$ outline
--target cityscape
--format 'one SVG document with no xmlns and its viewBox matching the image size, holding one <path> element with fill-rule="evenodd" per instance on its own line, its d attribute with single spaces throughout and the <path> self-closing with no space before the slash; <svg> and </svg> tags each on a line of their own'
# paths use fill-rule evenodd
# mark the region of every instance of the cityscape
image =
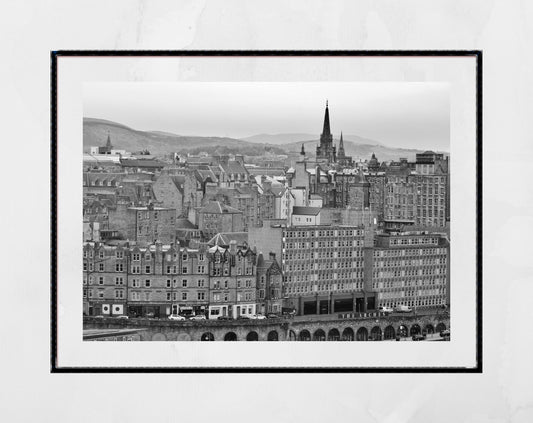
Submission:
<svg viewBox="0 0 533 423">
<path fill-rule="evenodd" d="M 330 125 L 330 107 L 327 102 L 317 119 L 317 136 L 289 148 L 265 144 L 250 146 L 216 140 L 213 145 L 202 144 L 195 150 L 155 151 L 155 143 L 137 150 L 125 148 L 140 132 L 114 122 L 84 118 L 84 145 L 83 171 L 83 339 L 95 341 L 449 341 L 450 335 L 450 190 L 449 153 L 432 150 L 409 152 L 411 157 L 380 158 L 374 151 L 367 155 L 348 155 L 346 135 Z M 158 140 L 168 135 L 154 132 L 146 135 Z"/>
</svg>

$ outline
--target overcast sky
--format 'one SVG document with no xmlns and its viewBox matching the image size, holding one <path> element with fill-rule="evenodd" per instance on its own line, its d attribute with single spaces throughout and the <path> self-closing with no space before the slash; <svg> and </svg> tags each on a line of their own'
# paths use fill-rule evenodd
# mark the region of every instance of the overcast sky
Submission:
<svg viewBox="0 0 533 423">
<path fill-rule="evenodd" d="M 326 98 L 329 102 L 331 129 L 336 139 L 341 132 L 372 139 L 390 146 L 397 147 L 449 151 L 449 85 L 445 83 L 384 83 L 380 82 L 362 83 L 328 82 L 306 83 L 158 83 L 133 82 L 129 83 L 84 83 L 84 116 L 111 120 L 138 130 L 158 130 L 184 135 L 217 136 L 240 138 L 258 134 L 307 133 L 319 136 L 322 128 Z"/>
</svg>

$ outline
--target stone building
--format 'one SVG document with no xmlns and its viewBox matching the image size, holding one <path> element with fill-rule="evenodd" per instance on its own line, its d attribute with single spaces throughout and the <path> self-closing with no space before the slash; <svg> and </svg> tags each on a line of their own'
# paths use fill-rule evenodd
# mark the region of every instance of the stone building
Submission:
<svg viewBox="0 0 533 423">
<path fill-rule="evenodd" d="M 298 314 L 325 314 L 340 311 L 356 311 L 361 312 L 374 309 L 374 295 L 370 286 L 364 284 L 363 260 L 363 250 L 365 243 L 365 230 L 358 226 L 327 225 L 313 226 L 296 226 L 288 227 L 276 221 L 265 221 L 263 227 L 251 229 L 249 233 L 249 245 L 259 251 L 270 251 L 281 257 L 281 267 L 283 275 L 283 294 L 285 298 L 284 306 L 296 309 Z"/>
<path fill-rule="evenodd" d="M 441 234 L 414 231 L 406 232 L 376 235 L 376 246 L 365 248 L 364 252 L 365 268 L 365 282 L 376 294 L 378 306 L 385 306 L 394 307 L 400 305 L 418 308 L 433 307 L 446 304 L 449 287 L 449 272 L 448 268 L 449 254 L 449 241 Z"/>
<path fill-rule="evenodd" d="M 206 238 L 211 238 L 221 232 L 240 232 L 244 231 L 243 217 L 243 213 L 239 210 L 224 204 L 218 201 L 211 201 L 197 212 L 198 218 L 198 227 Z"/>
<path fill-rule="evenodd" d="M 208 319 L 217 319 L 221 316 L 227 316 L 234 317 L 256 315 L 256 254 L 250 248 L 238 248 L 236 241 L 232 240 L 227 248 L 216 245 L 208 249 L 210 283 L 209 287 L 210 291 Z"/>
<path fill-rule="evenodd" d="M 109 229 L 117 231 L 122 239 L 133 241 L 152 242 L 156 240 L 168 243 L 173 242 L 176 232 L 176 213 L 174 209 L 159 207 L 152 205 L 135 207 L 129 205 L 130 203 L 126 201 L 117 201 L 117 206 L 113 209 L 109 209 Z"/>
<path fill-rule="evenodd" d="M 282 271 L 274 253 L 270 252 L 265 258 L 262 253 L 258 253 L 257 264 L 257 312 L 265 315 L 269 313 L 273 313 L 278 314 L 282 312 L 283 305 L 282 286 Z"/>
<path fill-rule="evenodd" d="M 152 244 L 123 242 L 115 245 L 108 245 L 100 243 L 89 242 L 84 244 L 83 253 L 83 285 L 84 313 L 88 315 L 128 315 L 151 317 L 165 317 L 171 313 L 194 314 L 202 314 L 206 311 L 208 302 L 208 262 L 205 250 L 182 248 L 178 245 L 157 243 Z"/>
</svg>

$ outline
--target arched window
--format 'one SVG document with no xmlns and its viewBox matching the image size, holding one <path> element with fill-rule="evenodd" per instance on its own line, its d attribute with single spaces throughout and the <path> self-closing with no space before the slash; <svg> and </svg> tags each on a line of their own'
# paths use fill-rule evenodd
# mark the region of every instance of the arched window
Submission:
<svg viewBox="0 0 533 423">
<path fill-rule="evenodd" d="M 356 340 L 359 341 L 368 341 L 368 330 L 364 327 L 362 327 L 358 329 L 356 335 Z"/>
<path fill-rule="evenodd" d="M 257 332 L 253 331 L 249 332 L 246 338 L 246 341 L 258 341 L 258 336 Z"/>
<path fill-rule="evenodd" d="M 309 331 L 307 330 L 301 330 L 299 334 L 299 340 L 302 341 L 310 341 L 311 339 L 311 335 Z"/>
<path fill-rule="evenodd" d="M 382 331 L 380 327 L 378 326 L 376 326 L 372 328 L 371 333 L 371 337 L 373 341 L 381 341 L 382 339 Z"/>
<path fill-rule="evenodd" d="M 268 334 L 267 340 L 270 341 L 278 341 L 279 339 L 278 332 L 274 330 L 272 332 L 271 330 Z"/>
<path fill-rule="evenodd" d="M 200 340 L 203 341 L 214 341 L 214 335 L 212 333 L 208 332 L 204 333 L 203 333 Z"/>
<path fill-rule="evenodd" d="M 319 329 L 315 331 L 313 335 L 313 341 L 324 341 L 326 340 L 326 336 L 325 332 L 321 329 Z"/>
<path fill-rule="evenodd" d="M 334 328 L 335 329 L 331 329 L 328 333 L 327 340 L 330 341 L 339 341 L 340 339 L 340 334 L 338 330 Z"/>
<path fill-rule="evenodd" d="M 237 335 L 233 332 L 228 332 L 224 337 L 224 341 L 237 341 Z"/>
<path fill-rule="evenodd" d="M 354 339 L 354 332 L 352 328 L 347 328 L 343 330 L 341 339 L 344 341 L 353 341 Z"/>
</svg>

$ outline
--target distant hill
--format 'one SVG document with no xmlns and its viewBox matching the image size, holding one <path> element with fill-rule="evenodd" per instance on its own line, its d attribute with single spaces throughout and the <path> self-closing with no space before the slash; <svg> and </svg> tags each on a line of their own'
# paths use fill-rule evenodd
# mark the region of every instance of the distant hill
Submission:
<svg viewBox="0 0 533 423">
<path fill-rule="evenodd" d="M 273 135 L 263 134 L 243 139 L 238 139 L 223 137 L 183 136 L 161 131 L 139 131 L 122 124 L 106 120 L 85 117 L 83 121 L 83 137 L 84 151 L 89 151 L 89 146 L 100 146 L 105 145 L 108 133 L 115 148 L 133 152 L 147 150 L 154 156 L 163 156 L 175 152 L 197 154 L 204 151 L 212 155 L 225 154 L 242 154 L 248 156 L 260 156 L 268 152 L 275 154 L 286 154 L 297 159 L 303 142 L 308 157 L 314 157 L 319 137 L 308 134 L 277 134 Z M 346 154 L 352 156 L 356 159 L 369 159 L 374 152 L 379 161 L 398 160 L 401 156 L 411 160 L 415 160 L 415 155 L 423 150 L 394 148 L 386 146 L 378 142 L 353 135 L 343 136 Z M 334 139 L 335 145 L 338 145 L 338 139 Z"/>
<path fill-rule="evenodd" d="M 318 138 L 316 134 L 294 133 L 284 133 L 280 134 L 260 134 L 247 137 L 241 139 L 248 142 L 259 143 L 265 143 L 277 145 L 283 145 L 291 143 L 311 140 Z M 383 145 L 379 142 L 371 139 L 365 138 L 355 135 L 343 135 L 343 140 L 363 144 L 376 144 Z"/>
<path fill-rule="evenodd" d="M 370 159 L 373 153 L 374 153 L 379 161 L 386 161 L 397 160 L 400 158 L 406 158 L 410 161 L 414 161 L 416 158 L 416 154 L 423 152 L 423 150 L 411 149 L 407 149 L 388 147 L 382 144 L 362 144 L 346 140 L 343 135 L 344 145 L 346 155 L 351 156 L 355 159 Z M 306 140 L 285 145 L 284 148 L 288 153 L 295 153 L 300 151 L 302 143 L 304 144 L 304 148 L 308 156 L 311 157 L 315 156 L 316 147 L 318 143 L 318 140 Z M 337 147 L 339 140 L 335 139 L 334 143 Z"/>
<path fill-rule="evenodd" d="M 84 117 L 83 122 L 83 139 L 84 151 L 89 151 L 89 146 L 100 146 L 105 145 L 108 134 L 115 149 L 122 149 L 133 152 L 147 150 L 153 155 L 163 156 L 173 152 L 197 154 L 202 151 L 212 154 L 240 154 L 254 156 L 262 155 L 267 151 L 277 154 L 284 154 L 284 150 L 278 146 L 253 143 L 231 138 L 220 137 L 183 136 L 161 131 L 139 131 L 118 123 L 106 120 Z"/>
</svg>

